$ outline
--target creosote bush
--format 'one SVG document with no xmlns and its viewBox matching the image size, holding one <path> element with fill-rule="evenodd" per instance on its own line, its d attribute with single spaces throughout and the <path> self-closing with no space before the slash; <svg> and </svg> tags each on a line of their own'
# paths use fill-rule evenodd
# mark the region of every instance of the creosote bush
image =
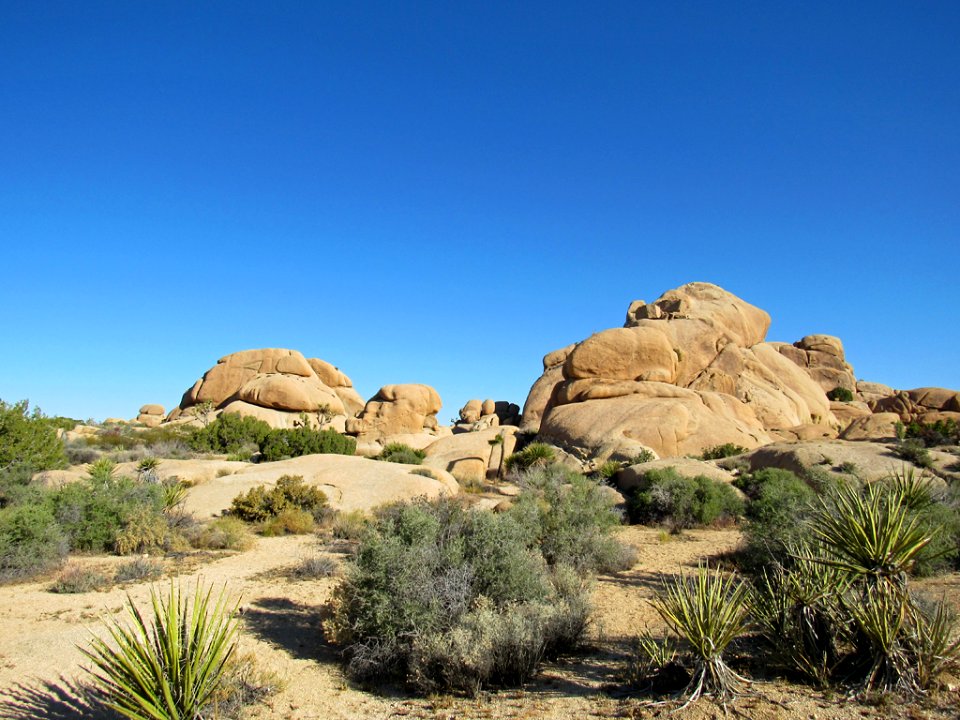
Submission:
<svg viewBox="0 0 960 720">
<path fill-rule="evenodd" d="M 842 386 L 838 386 L 827 393 L 827 398 L 832 401 L 841 402 L 852 402 L 854 398 L 853 392 L 848 388 Z"/>
<path fill-rule="evenodd" d="M 38 408 L 29 411 L 29 404 L 26 400 L 11 404 L 0 400 L 0 473 L 22 469 L 29 473 L 66 466 L 63 442 L 57 437 L 57 428 L 55 423 L 44 416 Z"/>
<path fill-rule="evenodd" d="M 568 566 L 549 566 L 541 553 L 527 513 L 509 511 L 499 514 L 468 509 L 452 498 L 432 502 L 422 501 L 385 507 L 365 531 L 354 559 L 346 565 L 343 580 L 335 591 L 328 635 L 346 649 L 348 673 L 356 679 L 400 678 L 421 692 L 457 691 L 472 694 L 482 687 L 523 682 L 534 673 L 542 659 L 576 644 L 584 631 L 588 612 L 583 579 Z"/>
<path fill-rule="evenodd" d="M 702 460 L 717 460 L 742 454 L 747 452 L 747 448 L 731 443 L 725 443 L 704 450 L 701 456 Z"/>
<path fill-rule="evenodd" d="M 627 504 L 631 522 L 645 524 L 666 524 L 674 534 L 693 527 L 733 521 L 743 513 L 744 505 L 737 493 L 727 484 L 703 476 L 691 477 L 682 476 L 673 467 L 648 471 L 642 476 L 641 483 L 631 494 Z"/>
<path fill-rule="evenodd" d="M 267 461 L 274 461 L 286 458 L 312 454 L 331 454 L 354 455 L 356 450 L 356 440 L 349 436 L 339 434 L 334 429 L 316 430 L 304 425 L 290 429 L 277 429 L 271 430 L 261 444 L 260 449 L 263 459 Z"/>
<path fill-rule="evenodd" d="M 425 450 L 419 449 L 415 449 L 405 444 L 397 442 L 387 444 L 376 458 L 378 460 L 403 464 L 420 465 L 426 456 Z"/>
<path fill-rule="evenodd" d="M 269 521 L 288 511 L 301 511 L 310 516 L 311 520 L 321 518 L 327 511 L 328 501 L 326 495 L 319 489 L 306 484 L 302 476 L 296 475 L 282 475 L 271 489 L 263 485 L 252 488 L 247 492 L 234 498 L 231 505 L 230 514 L 235 517 L 248 522 L 261 523 Z"/>
<path fill-rule="evenodd" d="M 504 467 L 508 472 L 514 470 L 521 471 L 537 466 L 541 467 L 553 463 L 556 457 L 556 454 L 553 447 L 544 443 L 536 442 L 531 442 L 520 451 L 508 456 L 504 462 Z"/>
</svg>

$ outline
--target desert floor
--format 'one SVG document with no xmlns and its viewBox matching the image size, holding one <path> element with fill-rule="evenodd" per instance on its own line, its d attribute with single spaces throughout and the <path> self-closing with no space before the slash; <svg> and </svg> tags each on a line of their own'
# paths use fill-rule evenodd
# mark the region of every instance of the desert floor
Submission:
<svg viewBox="0 0 960 720">
<path fill-rule="evenodd" d="M 656 704 L 625 685 L 622 676 L 629 656 L 630 638 L 646 627 L 662 630 L 662 623 L 647 601 L 663 577 L 734 548 L 740 539 L 736 530 L 698 530 L 675 539 L 650 528 L 623 527 L 622 539 L 638 548 L 638 561 L 630 571 L 599 578 L 594 591 L 595 614 L 585 651 L 547 665 L 532 683 L 523 688 L 481 694 L 478 698 L 436 697 L 416 699 L 395 686 L 366 689 L 354 686 L 343 676 L 336 649 L 325 643 L 320 626 L 323 608 L 337 579 L 297 580 L 291 572 L 302 558 L 326 552 L 342 562 L 343 552 L 314 535 L 259 539 L 252 551 L 166 559 L 168 573 L 192 584 L 198 577 L 206 583 L 223 584 L 241 600 L 242 651 L 254 654 L 258 667 L 277 676 L 281 686 L 275 694 L 247 710 L 245 717 L 268 720 L 320 718 L 550 718 L 667 717 L 673 708 Z M 101 616 L 123 617 L 126 594 L 143 607 L 149 600 L 150 584 L 143 583 L 83 594 L 63 595 L 49 592 L 50 580 L 0 587 L 0 717 L 18 719 L 96 717 L 78 697 L 84 659 L 78 647 L 87 643 L 91 633 L 102 633 Z M 752 693 L 726 708 L 726 715 L 749 718 L 956 718 L 960 695 L 953 684 L 934 697 L 911 703 L 884 697 L 867 704 L 778 680 L 755 681 Z M 944 594 L 960 610 L 960 574 L 921 582 L 936 595 Z M 672 716 L 683 718 L 724 717 L 724 709 L 710 701 L 702 701 Z M 121 562 L 121 558 L 87 557 L 71 562 L 106 567 Z"/>
</svg>

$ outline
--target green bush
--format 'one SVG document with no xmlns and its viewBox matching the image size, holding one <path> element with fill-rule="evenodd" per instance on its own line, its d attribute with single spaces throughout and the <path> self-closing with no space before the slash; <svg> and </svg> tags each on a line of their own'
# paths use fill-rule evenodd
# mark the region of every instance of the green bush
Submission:
<svg viewBox="0 0 960 720">
<path fill-rule="evenodd" d="M 733 521 L 744 512 L 744 503 L 730 486 L 703 476 L 683 477 L 673 468 L 647 471 L 642 477 L 641 483 L 628 499 L 628 511 L 631 522 L 645 524 L 666 524 L 674 534 L 691 527 L 711 525 L 721 521 Z"/>
<path fill-rule="evenodd" d="M 528 528 L 512 513 L 497 514 L 468 509 L 451 499 L 434 502 L 421 501 L 387 507 L 365 532 L 356 556 L 346 567 L 344 579 L 335 591 L 329 634 L 346 647 L 349 673 L 356 678 L 400 677 L 422 692 L 457 690 L 470 693 L 490 684 L 524 682 L 544 657 L 578 641 L 587 617 L 582 583 L 568 571 L 550 571 L 541 554 L 532 546 Z"/>
<path fill-rule="evenodd" d="M 525 447 L 520 451 L 513 454 L 506 458 L 504 466 L 507 471 L 515 470 L 520 471 L 528 469 L 532 467 L 549 465 L 555 461 L 556 455 L 553 447 L 544 443 L 536 442 L 532 442 Z"/>
<path fill-rule="evenodd" d="M 832 401 L 841 402 L 851 402 L 854 398 L 853 392 L 847 388 L 842 386 L 838 386 L 827 393 L 827 398 Z"/>
<path fill-rule="evenodd" d="M 264 522 L 276 517 L 288 509 L 307 511 L 313 518 L 319 519 L 325 514 L 328 504 L 327 496 L 320 490 L 305 483 L 302 476 L 284 475 L 278 479 L 276 485 L 269 489 L 263 485 L 252 488 L 246 493 L 239 495 L 233 499 L 230 511 L 231 515 L 248 522 Z"/>
<path fill-rule="evenodd" d="M 8 471 L 23 468 L 30 472 L 66 467 L 66 458 L 62 441 L 57 436 L 57 428 L 36 408 L 30 413 L 27 400 L 12 404 L 0 400 L 0 471 Z"/>
<path fill-rule="evenodd" d="M 608 490 L 603 484 L 557 465 L 528 469 L 517 476 L 517 482 L 522 490 L 510 512 L 523 525 L 549 564 L 570 566 L 583 573 L 601 571 L 619 571 L 631 566 L 634 558 L 632 552 L 612 536 L 612 531 L 622 523 L 622 514 L 614 506 Z"/>
<path fill-rule="evenodd" d="M 248 549 L 253 543 L 254 539 L 246 523 L 236 517 L 228 516 L 215 519 L 207 523 L 197 526 L 186 533 L 189 541 L 192 546 L 199 549 L 220 550 L 233 550 L 242 551 Z"/>
<path fill-rule="evenodd" d="M 929 468 L 933 466 L 933 460 L 926 446 L 923 441 L 917 438 L 909 438 L 898 443 L 893 452 L 900 458 L 912 463 L 916 466 L 922 468 Z"/>
<path fill-rule="evenodd" d="M 420 465 L 427 454 L 421 449 L 415 449 L 402 443 L 395 443 L 387 444 L 376 458 L 378 460 L 403 464 Z"/>
<path fill-rule="evenodd" d="M 903 434 L 905 438 L 920 440 L 925 447 L 935 447 L 945 445 L 960 445 L 960 426 L 952 418 L 928 423 L 924 423 L 916 421 L 910 423 L 904 427 Z"/>
<path fill-rule="evenodd" d="M 291 429 L 275 429 L 270 431 L 260 446 L 262 456 L 265 461 L 274 461 L 286 458 L 314 454 L 331 454 L 354 455 L 356 450 L 356 439 L 338 433 L 334 429 L 317 430 L 304 426 Z"/>
<path fill-rule="evenodd" d="M 701 459 L 706 460 L 717 460 L 742 454 L 748 451 L 745 447 L 737 445 L 733 443 L 726 443 L 705 449 L 701 455 Z"/>
<path fill-rule="evenodd" d="M 0 581 L 23 579 L 46 572 L 61 565 L 69 549 L 69 541 L 57 523 L 51 505 L 37 503 L 10 506 L 0 510 Z"/>
<path fill-rule="evenodd" d="M 245 445 L 252 444 L 260 447 L 272 430 L 266 422 L 250 417 L 243 417 L 234 413 L 221 414 L 212 422 L 204 427 L 193 429 L 187 441 L 190 447 L 197 451 L 224 454 L 239 453 Z"/>
<path fill-rule="evenodd" d="M 260 533 L 265 536 L 272 537 L 276 536 L 306 534 L 312 532 L 315 528 L 315 521 L 313 516 L 310 512 L 294 507 L 286 507 L 278 514 L 266 520 L 260 525 Z"/>
<path fill-rule="evenodd" d="M 746 569 L 755 572 L 781 565 L 791 565 L 790 551 L 804 540 L 807 533 L 804 525 L 812 514 L 816 494 L 806 483 L 790 471 L 766 467 L 741 480 L 740 488 L 751 498 L 746 509 L 746 519 L 741 565 Z"/>
</svg>

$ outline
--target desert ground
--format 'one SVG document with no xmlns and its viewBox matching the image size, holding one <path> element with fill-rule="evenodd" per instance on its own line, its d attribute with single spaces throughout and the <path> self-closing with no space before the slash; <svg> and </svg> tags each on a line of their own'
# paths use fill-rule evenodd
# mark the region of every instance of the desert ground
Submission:
<svg viewBox="0 0 960 720">
<path fill-rule="evenodd" d="M 400 686 L 357 687 L 344 677 L 336 649 L 325 641 L 321 625 L 324 609 L 338 578 L 298 580 L 292 571 L 303 558 L 325 553 L 342 564 L 349 555 L 350 545 L 316 535 L 259 538 L 251 551 L 195 554 L 164 560 L 167 576 L 158 582 L 161 588 L 172 578 L 191 586 L 197 581 L 227 588 L 240 602 L 241 652 L 252 656 L 259 671 L 276 681 L 277 691 L 245 710 L 245 718 L 268 720 L 386 718 L 638 718 L 670 716 L 677 709 L 630 687 L 624 680 L 632 637 L 642 630 L 662 631 L 664 625 L 647 601 L 665 577 L 736 548 L 740 536 L 736 529 L 690 530 L 678 538 L 650 528 L 623 527 L 620 538 L 636 547 L 639 559 L 629 571 L 598 577 L 593 594 L 594 614 L 584 651 L 547 665 L 527 687 L 484 692 L 474 698 L 444 696 L 420 698 L 409 695 Z M 16 719 L 98 717 L 82 698 L 84 659 L 80 650 L 94 633 L 104 633 L 102 617 L 124 617 L 126 594 L 141 607 L 149 603 L 150 583 L 133 584 L 85 594 L 53 594 L 50 579 L 0 587 L 0 717 Z M 755 680 L 749 694 L 724 708 L 706 699 L 676 714 L 679 718 L 713 718 L 727 714 L 746 718 L 956 718 L 959 696 L 956 684 L 949 684 L 936 695 L 909 704 L 882 697 L 867 703 L 789 683 L 780 677 Z M 946 597 L 960 610 L 960 575 L 952 574 L 919 583 L 928 591 Z M 70 562 L 106 568 L 122 561 L 120 557 L 77 557 Z M 756 669 L 744 668 L 756 678 Z"/>
</svg>

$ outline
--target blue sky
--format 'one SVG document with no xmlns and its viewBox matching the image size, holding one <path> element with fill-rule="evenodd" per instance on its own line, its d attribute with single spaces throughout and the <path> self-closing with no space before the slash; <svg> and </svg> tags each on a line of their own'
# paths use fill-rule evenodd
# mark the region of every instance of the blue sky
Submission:
<svg viewBox="0 0 960 720">
<path fill-rule="evenodd" d="M 290 347 L 339 365 L 366 398 L 387 383 L 424 382 L 439 389 L 446 422 L 469 397 L 523 401 L 547 352 L 622 322 L 628 304 L 693 280 L 714 282 L 772 313 L 771 340 L 793 341 L 809 333 L 838 334 L 859 377 L 903 388 L 932 385 L 960 388 L 957 275 L 960 259 L 960 3 L 446 2 L 0 2 L 0 245 L 3 255 L 0 399 L 29 399 L 49 414 L 132 417 L 143 402 L 176 405 L 182 392 L 223 354 L 254 347 Z"/>
</svg>

